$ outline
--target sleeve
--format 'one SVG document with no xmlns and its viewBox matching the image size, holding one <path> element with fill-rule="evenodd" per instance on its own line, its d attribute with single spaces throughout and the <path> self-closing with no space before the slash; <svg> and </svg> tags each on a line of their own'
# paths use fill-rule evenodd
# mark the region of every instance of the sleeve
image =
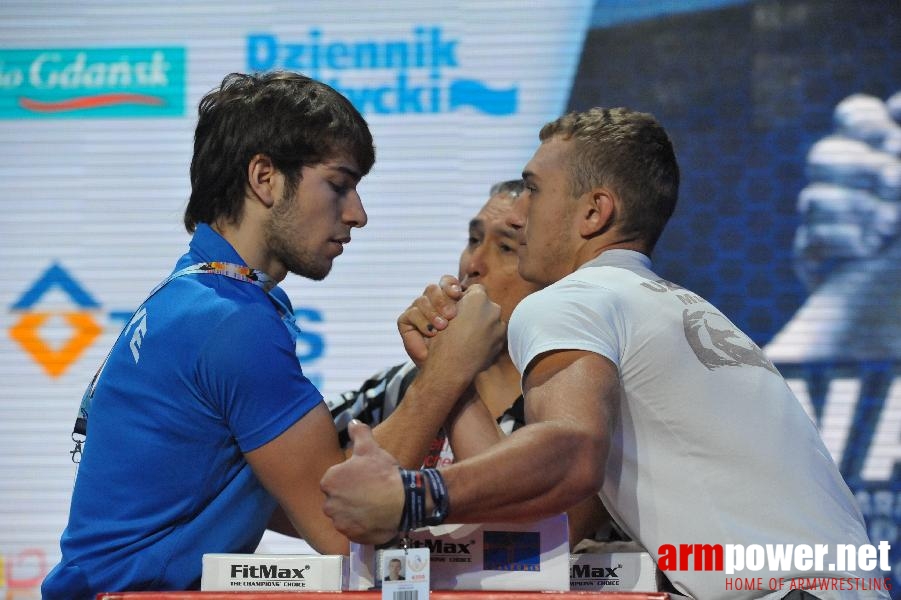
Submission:
<svg viewBox="0 0 901 600">
<path fill-rule="evenodd" d="M 254 450 L 277 437 L 322 401 L 322 395 L 304 375 L 296 355 L 294 340 L 271 307 L 260 305 L 248 307 L 234 313 L 219 323 L 211 333 L 199 356 L 197 370 L 198 387 L 203 390 L 213 409 L 223 418 L 243 452 Z"/>
<path fill-rule="evenodd" d="M 557 350 L 582 350 L 594 352 L 609 359 L 619 368 L 624 335 L 616 296 L 608 289 L 577 280 L 564 280 L 523 299 L 513 312 L 508 328 L 508 346 L 512 361 L 522 375 L 535 358 L 544 353 Z"/>
<path fill-rule="evenodd" d="M 337 428 L 341 445 L 346 446 L 349 441 L 347 427 L 352 419 L 357 419 L 371 426 L 377 425 L 390 416 L 396 408 L 418 372 L 414 363 L 409 362 L 388 368 L 374 375 L 365 381 L 358 390 L 351 390 L 325 400 Z"/>
</svg>

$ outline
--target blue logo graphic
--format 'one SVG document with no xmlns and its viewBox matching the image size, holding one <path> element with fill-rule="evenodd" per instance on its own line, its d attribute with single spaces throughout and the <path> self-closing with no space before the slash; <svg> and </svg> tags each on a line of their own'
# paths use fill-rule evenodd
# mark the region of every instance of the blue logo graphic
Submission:
<svg viewBox="0 0 901 600">
<path fill-rule="evenodd" d="M 452 111 L 462 106 L 471 106 L 491 115 L 502 115 L 514 113 L 516 108 L 517 94 L 517 89 L 495 90 L 488 87 L 478 80 L 457 80 L 450 85 L 450 107 Z"/>
<path fill-rule="evenodd" d="M 271 34 L 250 34 L 247 41 L 248 69 L 252 71 L 266 71 L 278 68 L 302 72 L 326 83 L 341 92 L 363 113 L 388 114 L 431 114 L 453 112 L 467 107 L 494 117 L 513 114 L 517 111 L 518 86 L 496 88 L 482 81 L 471 79 L 454 79 L 447 77 L 446 70 L 459 68 L 457 53 L 460 40 L 447 38 L 440 26 L 414 27 L 409 37 L 384 40 L 367 39 L 359 40 L 326 39 L 320 29 L 311 29 L 306 40 L 286 42 Z M 353 83 L 349 80 L 359 81 L 361 72 L 373 72 L 366 83 Z"/>
<path fill-rule="evenodd" d="M 101 306 L 89 293 L 58 264 L 52 264 L 10 308 L 17 310 L 25 310 L 32 309 L 44 295 L 54 288 L 59 287 L 73 302 L 79 309 L 96 309 Z"/>
<path fill-rule="evenodd" d="M 540 571 L 540 532 L 534 532 L 484 531 L 483 536 L 483 566 L 485 570 L 510 571 Z"/>
</svg>

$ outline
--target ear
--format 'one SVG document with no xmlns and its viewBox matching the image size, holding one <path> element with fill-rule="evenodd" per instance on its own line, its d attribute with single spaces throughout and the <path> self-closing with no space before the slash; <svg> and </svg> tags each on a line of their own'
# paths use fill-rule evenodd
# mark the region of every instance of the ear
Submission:
<svg viewBox="0 0 901 600">
<path fill-rule="evenodd" d="M 248 174 L 247 194 L 251 199 L 260 202 L 267 208 L 271 208 L 278 196 L 279 179 L 283 176 L 274 165 L 270 157 L 264 154 L 255 154 L 248 163 Z"/>
<path fill-rule="evenodd" d="M 605 188 L 595 188 L 585 193 L 585 198 L 579 232 L 582 237 L 589 238 L 604 232 L 612 227 L 615 219 L 616 209 L 615 197 L 611 191 Z"/>
</svg>

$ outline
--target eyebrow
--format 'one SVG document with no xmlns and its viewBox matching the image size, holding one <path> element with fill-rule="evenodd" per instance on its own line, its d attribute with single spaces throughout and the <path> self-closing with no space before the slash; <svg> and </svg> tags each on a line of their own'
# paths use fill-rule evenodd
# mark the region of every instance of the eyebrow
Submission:
<svg viewBox="0 0 901 600">
<path fill-rule="evenodd" d="M 514 239 L 516 238 L 516 233 L 513 228 L 505 225 L 496 225 L 491 227 L 491 231 L 501 236 L 502 237 Z M 478 231 L 480 233 L 485 233 L 485 225 L 482 219 L 475 218 L 469 221 L 469 229 Z"/>
<path fill-rule="evenodd" d="M 351 168 L 344 165 L 337 165 L 330 167 L 331 170 L 338 171 L 347 175 L 353 178 L 358 182 L 362 179 L 362 174 L 359 172 Z"/>
<path fill-rule="evenodd" d="M 522 173 L 522 178 L 523 180 L 528 179 L 532 179 L 536 178 L 536 176 L 534 172 L 526 170 L 525 169 Z"/>
<path fill-rule="evenodd" d="M 493 227 L 494 231 L 503 237 L 510 238 L 516 238 L 516 234 L 515 230 L 511 227 L 503 225 Z"/>
</svg>

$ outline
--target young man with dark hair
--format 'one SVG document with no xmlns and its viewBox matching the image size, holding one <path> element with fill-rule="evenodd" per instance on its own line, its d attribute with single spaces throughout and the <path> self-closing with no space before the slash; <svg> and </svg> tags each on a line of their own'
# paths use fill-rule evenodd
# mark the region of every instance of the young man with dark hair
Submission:
<svg viewBox="0 0 901 600">
<path fill-rule="evenodd" d="M 354 230 L 368 221 L 356 186 L 373 165 L 374 150 L 367 124 L 347 99 L 320 82 L 290 72 L 259 75 L 232 74 L 201 100 L 191 170 L 192 192 L 185 216 L 186 228 L 194 234 L 187 253 L 178 260 L 172 274 L 143 303 L 114 346 L 82 405 L 89 432 L 74 489 L 68 525 L 61 539 L 62 559 L 45 580 L 41 590 L 45 600 L 92 598 L 101 591 L 176 590 L 199 588 L 202 554 L 253 552 L 268 524 L 306 539 L 317 550 L 328 555 L 348 552 L 348 542 L 323 514 L 319 481 L 327 468 L 345 459 L 332 419 L 318 391 L 303 374 L 295 352 L 293 311 L 285 293 L 275 286 L 290 272 L 315 280 L 326 276 Z M 504 330 L 497 308 L 477 285 L 461 302 L 461 313 L 430 349 L 444 358 L 426 365 L 403 405 L 376 433 L 404 465 L 417 466 L 461 393 L 501 347 Z"/>
</svg>

